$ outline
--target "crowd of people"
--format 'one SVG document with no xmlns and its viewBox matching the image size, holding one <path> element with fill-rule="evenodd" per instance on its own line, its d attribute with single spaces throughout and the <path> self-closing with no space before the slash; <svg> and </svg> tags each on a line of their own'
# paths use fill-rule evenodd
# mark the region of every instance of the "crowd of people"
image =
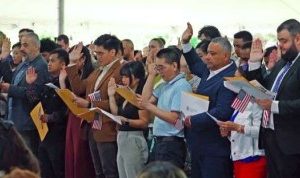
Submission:
<svg viewBox="0 0 300 178">
<path fill-rule="evenodd" d="M 53 178 L 159 178 L 283 178 L 300 178 L 300 172 L 300 34 L 300 22 L 294 19 L 290 19 L 281 23 L 277 29 L 278 44 L 264 49 L 262 39 L 254 39 L 249 31 L 243 30 L 234 34 L 232 43 L 214 26 L 205 26 L 197 32 L 200 43 L 193 47 L 190 43 L 194 29 L 189 22 L 178 43 L 166 46 L 164 38 L 159 37 L 151 39 L 148 46 L 141 50 L 134 50 L 134 43 L 129 39 L 120 40 L 116 36 L 109 34 L 100 35 L 92 44 L 85 45 L 81 42 L 71 47 L 68 36 L 61 34 L 54 41 L 48 38 L 42 39 L 31 29 L 24 28 L 19 31 L 19 42 L 11 46 L 10 39 L 0 32 L 1 117 L 0 122 L 0 167 L 10 178 L 14 175 L 27 175 L 32 177 Z M 72 93 L 72 100 L 79 108 L 89 108 L 98 107 L 122 120 L 120 125 L 103 113 L 97 113 L 91 123 L 70 111 L 53 87 L 48 87 L 46 83 L 51 83 L 61 89 L 69 89 Z M 234 90 L 224 83 L 225 77 L 242 77 L 248 80 L 256 80 L 274 95 L 272 99 L 255 98 L 243 90 Z M 209 111 L 191 115 L 184 115 L 181 106 L 183 92 L 200 94 L 209 97 Z M 40 102 L 45 112 L 40 115 L 40 121 L 47 124 L 49 131 L 42 141 L 29 112 Z M 121 86 L 136 94 L 135 104 L 119 95 L 117 91 Z M 245 102 L 244 107 L 237 107 L 236 102 Z"/>
</svg>

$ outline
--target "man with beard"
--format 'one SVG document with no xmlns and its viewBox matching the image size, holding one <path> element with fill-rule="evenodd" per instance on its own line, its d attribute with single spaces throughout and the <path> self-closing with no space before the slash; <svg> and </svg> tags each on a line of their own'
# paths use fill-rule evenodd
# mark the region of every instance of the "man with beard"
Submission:
<svg viewBox="0 0 300 178">
<path fill-rule="evenodd" d="M 277 62 L 272 71 L 267 77 L 263 79 L 259 67 L 263 56 L 262 51 L 262 46 L 260 40 L 255 40 L 252 46 L 250 57 L 248 79 L 256 78 L 269 90 L 270 90 L 276 94 L 273 100 L 267 99 L 256 99 L 256 102 L 264 109 L 261 128 L 259 137 L 260 141 L 260 146 L 265 149 L 268 167 L 268 173 L 270 178 L 300 178 L 300 118 L 300 66 L 300 23 L 294 19 L 289 19 L 281 24 L 277 29 L 277 37 L 279 42 L 279 46 L 282 52 L 282 59 Z"/>
</svg>

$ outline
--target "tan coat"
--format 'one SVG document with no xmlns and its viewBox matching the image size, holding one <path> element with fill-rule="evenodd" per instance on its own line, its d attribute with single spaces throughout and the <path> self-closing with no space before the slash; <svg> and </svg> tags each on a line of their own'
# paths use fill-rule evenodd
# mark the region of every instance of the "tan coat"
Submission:
<svg viewBox="0 0 300 178">
<path fill-rule="evenodd" d="M 78 74 L 77 68 L 76 66 L 66 67 L 66 69 L 68 76 L 73 92 L 77 95 L 83 94 L 85 91 L 86 95 L 86 99 L 88 99 L 88 94 L 93 93 L 95 84 L 97 79 L 101 72 L 100 69 L 97 69 L 89 75 L 89 77 L 83 80 L 81 80 Z M 107 91 L 108 85 L 110 78 L 115 77 L 116 83 L 120 84 L 121 80 L 120 71 L 121 65 L 119 61 L 116 61 L 107 72 L 98 85 L 96 91 L 100 90 L 101 101 L 92 102 L 93 107 L 98 107 L 106 111 L 110 112 L 109 99 Z M 115 122 L 114 122 L 106 116 L 102 114 L 101 116 L 102 120 L 102 130 L 97 130 L 93 129 L 93 133 L 94 139 L 98 142 L 109 142 L 116 141 L 117 131 Z"/>
</svg>

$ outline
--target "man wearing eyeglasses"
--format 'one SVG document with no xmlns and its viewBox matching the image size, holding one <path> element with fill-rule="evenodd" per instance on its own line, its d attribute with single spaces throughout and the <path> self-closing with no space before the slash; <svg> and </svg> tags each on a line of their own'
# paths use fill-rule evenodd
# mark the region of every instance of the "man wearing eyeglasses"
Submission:
<svg viewBox="0 0 300 178">
<path fill-rule="evenodd" d="M 179 66 L 180 58 L 181 54 L 176 49 L 168 48 L 164 48 L 157 53 L 155 63 L 149 64 L 148 69 L 149 74 L 143 90 L 142 97 L 138 99 L 141 106 L 155 115 L 153 127 L 154 145 L 152 152 L 150 149 L 150 161 L 168 161 L 181 168 L 184 167 L 186 152 L 183 130 L 183 124 L 180 115 L 181 92 L 191 92 L 192 90 L 191 86 L 186 80 L 184 74 L 180 73 Z M 153 90 L 156 74 L 159 74 L 164 81 Z"/>
</svg>

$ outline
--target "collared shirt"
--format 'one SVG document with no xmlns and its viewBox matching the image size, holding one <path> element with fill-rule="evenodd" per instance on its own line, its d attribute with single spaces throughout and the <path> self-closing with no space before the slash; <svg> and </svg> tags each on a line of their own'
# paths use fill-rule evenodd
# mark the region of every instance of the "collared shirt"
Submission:
<svg viewBox="0 0 300 178">
<path fill-rule="evenodd" d="M 210 74 L 208 78 L 206 79 L 208 80 L 222 71 L 229 67 L 233 62 L 230 62 L 229 64 L 217 70 L 211 71 L 213 70 L 210 70 Z M 182 44 L 183 53 L 187 53 L 192 49 L 192 45 L 189 43 L 185 44 Z"/>
<path fill-rule="evenodd" d="M 233 62 L 230 62 L 230 63 L 223 67 L 219 69 L 212 71 L 211 69 L 210 72 L 209 77 L 206 79 L 208 80 L 222 71 L 229 67 Z"/>
<path fill-rule="evenodd" d="M 98 77 L 95 83 L 94 90 L 95 91 L 96 91 L 98 86 L 100 82 L 103 78 L 105 75 L 113 65 L 115 63 L 120 60 L 117 59 L 113 61 L 109 64 L 105 66 L 99 68 L 101 71 L 102 69 L 102 71 Z"/>
<path fill-rule="evenodd" d="M 268 124 L 267 124 L 266 128 L 269 128 L 274 130 L 274 118 L 273 114 L 279 114 L 279 101 L 277 100 L 273 100 L 271 106 L 271 112 Z M 259 68 L 261 66 L 261 62 L 257 62 L 253 63 L 254 62 L 249 62 L 249 71 L 255 70 Z M 283 67 L 277 75 L 276 79 L 275 79 L 271 89 L 271 92 L 275 86 L 275 82 L 280 75 L 284 72 L 283 69 Z M 300 56 L 300 53 L 298 53 L 297 57 L 292 61 L 291 68 L 294 63 L 295 63 L 296 59 Z"/>
<path fill-rule="evenodd" d="M 181 92 L 192 92 L 192 89 L 190 84 L 186 81 L 185 76 L 184 74 L 180 73 L 175 78 L 168 82 L 164 82 L 162 83 L 154 90 L 153 95 L 158 99 L 157 106 L 159 108 L 165 111 L 171 112 L 172 111 L 180 112 L 181 96 Z M 184 137 L 183 130 L 179 130 L 173 125 L 172 124 L 165 121 L 156 116 L 155 117 L 153 127 L 153 134 L 156 136 L 173 136 Z"/>
</svg>

